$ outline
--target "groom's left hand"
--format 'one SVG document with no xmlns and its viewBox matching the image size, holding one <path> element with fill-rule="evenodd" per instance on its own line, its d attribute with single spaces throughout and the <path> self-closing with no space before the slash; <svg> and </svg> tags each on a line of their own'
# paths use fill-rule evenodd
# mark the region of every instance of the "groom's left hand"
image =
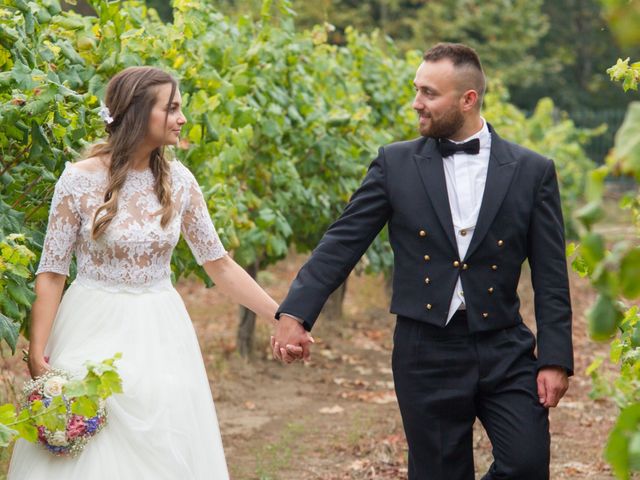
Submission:
<svg viewBox="0 0 640 480">
<path fill-rule="evenodd" d="M 556 407 L 561 399 L 567 391 L 569 385 L 567 372 L 564 368 L 555 366 L 548 366 L 540 369 L 537 378 L 537 388 L 540 403 L 546 408 Z"/>
<path fill-rule="evenodd" d="M 277 324 L 275 333 L 271 338 L 271 344 L 274 358 L 278 359 L 284 363 L 291 363 L 299 359 L 308 360 L 310 357 L 310 344 L 315 342 L 312 337 L 297 320 L 286 314 L 282 314 L 280 319 Z"/>
</svg>

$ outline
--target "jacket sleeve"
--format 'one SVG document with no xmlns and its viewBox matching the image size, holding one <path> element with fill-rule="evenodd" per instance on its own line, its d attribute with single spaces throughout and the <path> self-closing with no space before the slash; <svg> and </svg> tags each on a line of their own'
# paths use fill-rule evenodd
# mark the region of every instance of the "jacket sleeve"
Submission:
<svg viewBox="0 0 640 480">
<path fill-rule="evenodd" d="M 564 228 L 557 177 L 553 162 L 549 160 L 538 187 L 529 227 L 528 244 L 528 256 L 534 293 L 535 314 L 537 327 L 538 359 L 538 368 L 549 366 L 559 366 L 564 368 L 569 375 L 573 375 L 572 316 L 565 248 Z"/>
<path fill-rule="evenodd" d="M 350 200 L 339 219 L 330 226 L 293 282 L 287 296 L 280 306 L 275 318 L 284 313 L 302 319 L 305 329 L 311 330 L 324 304 L 331 293 L 341 285 L 390 217 L 391 209 L 386 187 L 385 160 L 384 148 L 380 148 L 377 158 L 371 163 L 365 178 Z"/>
</svg>

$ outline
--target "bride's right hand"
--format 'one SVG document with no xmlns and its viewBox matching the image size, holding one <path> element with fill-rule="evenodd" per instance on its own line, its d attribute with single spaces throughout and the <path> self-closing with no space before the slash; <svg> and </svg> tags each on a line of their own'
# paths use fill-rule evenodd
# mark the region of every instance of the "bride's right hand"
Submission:
<svg viewBox="0 0 640 480">
<path fill-rule="evenodd" d="M 44 356 L 38 356 L 32 357 L 30 354 L 28 361 L 28 366 L 30 374 L 33 379 L 45 373 L 49 370 L 51 370 L 51 367 L 45 359 Z"/>
</svg>

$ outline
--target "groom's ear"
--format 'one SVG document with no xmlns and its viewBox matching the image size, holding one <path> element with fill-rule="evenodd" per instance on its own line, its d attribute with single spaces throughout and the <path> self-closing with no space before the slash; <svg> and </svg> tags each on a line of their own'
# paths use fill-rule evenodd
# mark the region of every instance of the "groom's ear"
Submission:
<svg viewBox="0 0 640 480">
<path fill-rule="evenodd" d="M 471 89 L 464 92 L 461 98 L 461 107 L 464 112 L 468 112 L 473 110 L 477 108 L 479 96 L 477 90 Z"/>
</svg>

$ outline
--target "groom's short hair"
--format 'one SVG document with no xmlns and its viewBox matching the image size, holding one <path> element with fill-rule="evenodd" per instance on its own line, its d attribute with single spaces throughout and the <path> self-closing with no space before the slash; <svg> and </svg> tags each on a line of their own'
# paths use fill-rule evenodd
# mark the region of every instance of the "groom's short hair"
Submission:
<svg viewBox="0 0 640 480">
<path fill-rule="evenodd" d="M 447 59 L 451 61 L 456 69 L 463 70 L 465 74 L 461 81 L 465 89 L 471 88 L 478 93 L 478 109 L 482 105 L 482 101 L 486 90 L 486 80 L 479 56 L 474 49 L 466 45 L 459 43 L 451 43 L 441 42 L 432 47 L 424 53 L 423 58 L 424 62 L 436 62 L 440 60 Z"/>
</svg>

